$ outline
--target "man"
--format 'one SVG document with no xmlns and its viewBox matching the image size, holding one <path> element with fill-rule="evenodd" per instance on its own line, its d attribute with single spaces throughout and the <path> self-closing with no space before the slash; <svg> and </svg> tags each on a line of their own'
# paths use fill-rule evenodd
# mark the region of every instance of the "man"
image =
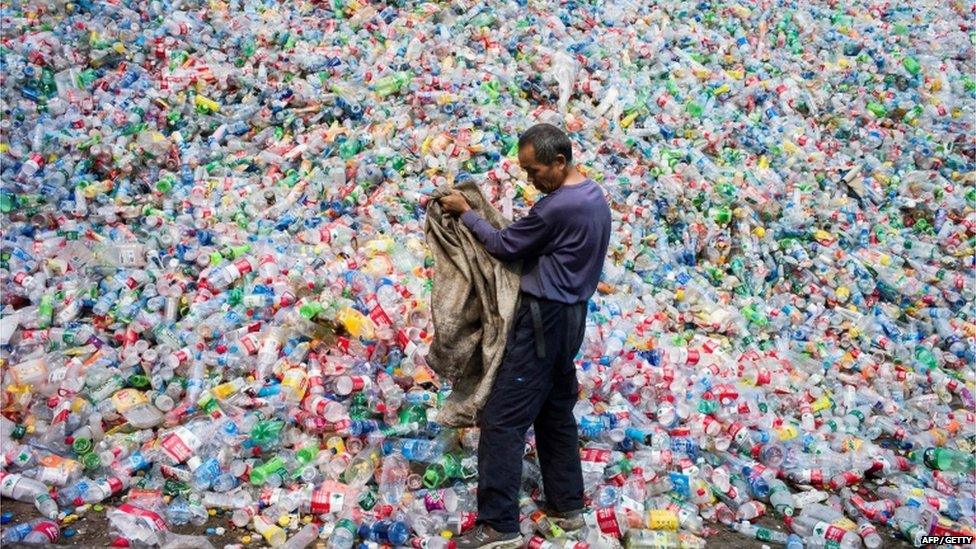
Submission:
<svg viewBox="0 0 976 549">
<path fill-rule="evenodd" d="M 520 304 L 506 346 L 505 356 L 482 414 L 479 449 L 478 524 L 474 531 L 456 540 L 458 549 L 481 547 L 500 548 L 521 546 L 518 503 L 525 439 L 528 426 L 534 425 L 549 518 L 565 529 L 574 530 L 582 526 L 583 488 L 576 422 L 573 413 L 578 394 L 574 360 L 584 338 L 587 303 L 598 285 L 608 246 L 612 216 L 602 189 L 574 168 L 571 142 L 566 134 L 552 125 L 539 124 L 526 131 L 519 139 L 519 162 L 534 187 L 546 195 L 533 206 L 526 216 L 498 231 L 473 211 L 460 193 L 455 192 L 439 199 L 444 212 L 458 215 L 491 255 L 502 261 L 522 260 Z"/>
</svg>

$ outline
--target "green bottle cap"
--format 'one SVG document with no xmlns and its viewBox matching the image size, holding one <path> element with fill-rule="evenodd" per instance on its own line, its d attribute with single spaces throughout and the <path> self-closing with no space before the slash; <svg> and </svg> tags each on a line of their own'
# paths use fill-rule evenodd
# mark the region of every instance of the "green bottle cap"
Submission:
<svg viewBox="0 0 976 549">
<path fill-rule="evenodd" d="M 15 195 L 5 192 L 0 192 L 0 212 L 5 213 L 9 213 L 17 208 L 17 198 Z"/>
<path fill-rule="evenodd" d="M 144 389 L 150 387 L 150 380 L 147 376 L 140 374 L 134 374 L 129 377 L 127 384 L 131 387 L 139 389 Z"/>
<path fill-rule="evenodd" d="M 95 470 L 101 466 L 101 462 L 97 453 L 90 452 L 85 454 L 81 457 L 81 461 L 87 470 Z"/>
<path fill-rule="evenodd" d="M 311 301 L 302 305 L 299 310 L 300 315 L 310 321 L 325 310 L 322 304 L 317 301 Z"/>
<path fill-rule="evenodd" d="M 363 492 L 359 499 L 358 503 L 360 507 L 364 510 L 370 510 L 376 505 L 377 501 L 376 494 L 372 491 L 368 490 Z"/>
<path fill-rule="evenodd" d="M 85 454 L 91 451 L 93 444 L 92 440 L 87 438 L 76 438 L 72 443 L 72 448 L 76 454 L 81 455 Z"/>
</svg>

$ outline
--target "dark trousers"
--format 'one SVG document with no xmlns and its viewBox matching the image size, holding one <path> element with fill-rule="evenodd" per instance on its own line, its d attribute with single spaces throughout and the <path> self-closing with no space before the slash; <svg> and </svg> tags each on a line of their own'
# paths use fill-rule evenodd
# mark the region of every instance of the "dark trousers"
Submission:
<svg viewBox="0 0 976 549">
<path fill-rule="evenodd" d="M 574 511 L 583 509 L 583 487 L 576 421 L 572 413 L 579 394 L 574 359 L 583 341 L 587 308 L 586 303 L 572 305 L 536 298 L 522 294 L 513 328 L 507 340 L 505 356 L 481 416 L 481 428 L 478 452 L 478 521 L 500 532 L 517 532 L 519 528 L 519 494 L 526 433 L 530 425 L 534 426 L 547 506 L 554 511 Z"/>
</svg>

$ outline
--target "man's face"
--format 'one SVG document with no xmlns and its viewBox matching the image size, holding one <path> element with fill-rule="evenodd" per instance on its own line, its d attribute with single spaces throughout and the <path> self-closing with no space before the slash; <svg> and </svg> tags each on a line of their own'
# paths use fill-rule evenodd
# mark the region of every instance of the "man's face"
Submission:
<svg viewBox="0 0 976 549">
<path fill-rule="evenodd" d="M 562 155 L 558 155 L 553 163 L 548 165 L 538 162 L 535 156 L 534 145 L 528 144 L 519 149 L 518 156 L 520 166 L 526 172 L 530 184 L 542 193 L 549 193 L 557 189 L 561 186 L 567 175 L 566 160 Z"/>
</svg>

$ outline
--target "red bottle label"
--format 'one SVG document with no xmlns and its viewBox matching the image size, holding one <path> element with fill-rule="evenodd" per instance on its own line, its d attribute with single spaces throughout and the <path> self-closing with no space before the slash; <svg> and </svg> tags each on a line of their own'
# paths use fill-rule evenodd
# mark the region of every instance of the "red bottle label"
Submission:
<svg viewBox="0 0 976 549">
<path fill-rule="evenodd" d="M 148 520 L 152 527 L 157 531 L 167 530 L 167 526 L 165 522 L 157 513 L 150 511 L 128 504 L 124 504 L 118 507 L 118 510 L 131 515 L 142 517 Z"/>
<path fill-rule="evenodd" d="M 618 538 L 621 537 L 621 533 L 615 509 L 610 507 L 598 509 L 596 513 L 597 522 L 601 532 Z"/>
</svg>

